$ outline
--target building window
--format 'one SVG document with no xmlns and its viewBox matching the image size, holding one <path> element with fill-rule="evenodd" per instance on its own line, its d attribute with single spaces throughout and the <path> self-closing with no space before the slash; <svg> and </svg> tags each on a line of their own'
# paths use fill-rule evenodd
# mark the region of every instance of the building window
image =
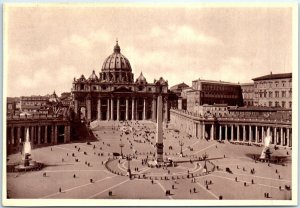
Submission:
<svg viewBox="0 0 300 208">
<path fill-rule="evenodd" d="M 275 107 L 279 107 L 279 102 L 277 100 L 275 103 Z"/>
<path fill-rule="evenodd" d="M 269 92 L 269 98 L 272 98 L 273 95 L 271 94 L 274 92 L 270 91 Z"/>
<path fill-rule="evenodd" d="M 80 84 L 80 90 L 84 90 L 84 84 Z"/>
<path fill-rule="evenodd" d="M 282 105 L 281 105 L 284 109 L 286 106 L 285 105 L 285 101 L 282 101 Z"/>
<path fill-rule="evenodd" d="M 289 104 L 289 108 L 292 108 L 292 102 L 290 100 Z"/>
<path fill-rule="evenodd" d="M 278 98 L 279 96 L 279 91 L 275 91 L 275 97 Z"/>
<path fill-rule="evenodd" d="M 269 101 L 269 107 L 272 107 L 272 101 Z"/>
<path fill-rule="evenodd" d="M 282 97 L 286 97 L 286 92 L 284 91 L 282 91 Z"/>
<path fill-rule="evenodd" d="M 282 87 L 285 87 L 286 81 L 282 81 Z"/>
<path fill-rule="evenodd" d="M 289 97 L 292 97 L 292 88 L 290 88 L 289 93 Z"/>
</svg>

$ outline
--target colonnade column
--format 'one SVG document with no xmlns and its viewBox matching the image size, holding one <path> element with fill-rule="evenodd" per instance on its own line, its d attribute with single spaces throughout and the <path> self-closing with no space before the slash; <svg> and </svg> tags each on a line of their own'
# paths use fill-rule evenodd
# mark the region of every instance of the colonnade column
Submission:
<svg viewBox="0 0 300 208">
<path fill-rule="evenodd" d="M 101 100 L 99 97 L 97 105 L 98 113 L 97 118 L 98 120 L 102 120 L 101 112 L 102 114 L 101 109 Z"/>
<path fill-rule="evenodd" d="M 235 126 L 231 125 L 231 141 L 233 141 L 234 137 L 234 127 Z"/>
<path fill-rule="evenodd" d="M 107 116 L 106 114 L 106 120 L 110 120 L 110 100 L 111 99 L 107 98 L 107 114 L 106 112 Z"/>
<path fill-rule="evenodd" d="M 220 124 L 219 129 L 219 140 L 222 140 L 222 137 L 221 139 L 222 135 L 222 126 Z"/>
<path fill-rule="evenodd" d="M 146 120 L 146 100 L 144 97 L 143 106 L 143 120 Z"/>
<path fill-rule="evenodd" d="M 135 120 L 135 98 L 132 98 L 132 115 L 131 120 Z"/>
<path fill-rule="evenodd" d="M 45 134 L 44 139 L 44 143 L 48 143 L 47 142 L 48 137 L 47 139 L 48 136 L 47 132 L 48 130 L 48 126 L 46 124 L 45 129 L 45 133 L 44 131 Z"/>
<path fill-rule="evenodd" d="M 228 138 L 228 127 L 229 126 L 225 125 L 225 139 L 227 142 Z"/>
<path fill-rule="evenodd" d="M 237 136 L 236 141 L 239 141 L 239 125 L 237 125 Z"/>
<path fill-rule="evenodd" d="M 281 126 L 280 131 L 280 136 L 281 134 L 280 143 L 283 147 L 283 139 L 284 141 L 283 133 L 283 128 Z"/>
<path fill-rule="evenodd" d="M 121 120 L 120 119 L 120 111 L 119 113 L 120 109 L 120 100 L 118 96 L 117 101 L 117 121 Z"/>
<path fill-rule="evenodd" d="M 125 120 L 128 120 L 128 106 L 129 108 L 128 103 L 128 98 L 126 98 L 126 111 Z"/>
<path fill-rule="evenodd" d="M 249 140 L 247 141 L 251 142 L 252 140 L 252 128 L 250 124 L 249 127 Z"/>
<path fill-rule="evenodd" d="M 287 128 L 287 146 L 290 146 L 291 145 L 290 136 L 290 130 L 291 129 Z"/>
<path fill-rule="evenodd" d="M 38 138 L 38 142 L 37 142 L 39 146 L 41 143 L 41 126 L 38 126 L 38 133 L 37 138 L 38 136 L 37 140 Z"/>
<path fill-rule="evenodd" d="M 34 128 L 35 127 L 31 126 L 30 133 L 31 136 L 30 137 L 31 140 L 34 144 Z"/>
<path fill-rule="evenodd" d="M 246 140 L 246 132 L 245 125 L 243 125 L 243 142 L 247 141 Z"/>
<path fill-rule="evenodd" d="M 11 144 L 12 144 L 16 143 L 14 141 L 14 127 L 12 125 L 11 130 Z"/>
<path fill-rule="evenodd" d="M 264 143 L 264 135 L 265 131 L 263 125 L 261 128 L 261 142 Z"/>
<path fill-rule="evenodd" d="M 110 118 L 112 120 L 114 120 L 114 114 L 113 116 L 114 107 L 113 98 L 111 98 L 111 107 L 110 105 L 111 109 L 111 113 Z"/>
<path fill-rule="evenodd" d="M 213 140 L 214 140 L 214 124 L 212 124 L 211 128 L 211 132 L 210 139 Z"/>
<path fill-rule="evenodd" d="M 17 144 L 20 144 L 20 140 L 19 142 L 21 133 L 21 128 L 19 127 L 17 127 Z"/>
</svg>

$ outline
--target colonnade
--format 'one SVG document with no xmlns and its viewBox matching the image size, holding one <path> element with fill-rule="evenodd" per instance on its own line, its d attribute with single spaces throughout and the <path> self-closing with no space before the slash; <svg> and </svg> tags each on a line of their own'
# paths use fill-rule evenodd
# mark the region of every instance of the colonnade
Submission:
<svg viewBox="0 0 300 208">
<path fill-rule="evenodd" d="M 254 119 L 242 120 L 234 118 L 229 119 L 223 118 L 198 118 L 187 113 L 177 112 L 174 110 L 170 110 L 170 123 L 179 130 L 187 133 L 194 137 L 201 139 L 214 140 L 223 140 L 235 142 L 249 142 L 263 145 L 265 137 L 269 134 L 271 137 L 271 144 L 282 146 L 292 147 L 292 128 L 290 123 L 281 123 L 275 124 L 271 121 Z"/>
<path fill-rule="evenodd" d="M 33 145 L 54 144 L 62 143 L 66 143 L 70 141 L 70 125 L 63 123 L 52 123 L 52 122 L 41 124 L 37 121 L 36 123 L 11 123 L 7 125 L 7 147 L 10 148 L 17 147 L 23 143 L 26 139 L 27 129 L 29 132 L 29 140 Z"/>
</svg>

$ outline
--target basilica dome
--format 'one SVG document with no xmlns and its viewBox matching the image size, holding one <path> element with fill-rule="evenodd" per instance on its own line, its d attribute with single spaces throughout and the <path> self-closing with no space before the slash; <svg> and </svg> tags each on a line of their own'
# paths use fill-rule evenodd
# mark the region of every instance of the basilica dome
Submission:
<svg viewBox="0 0 300 208">
<path fill-rule="evenodd" d="M 121 49 L 117 41 L 112 54 L 106 58 L 102 66 L 102 69 L 100 75 L 100 80 L 104 81 L 115 82 L 133 82 L 133 76 L 131 67 L 130 63 L 127 58 L 123 55 L 121 53 Z"/>
</svg>

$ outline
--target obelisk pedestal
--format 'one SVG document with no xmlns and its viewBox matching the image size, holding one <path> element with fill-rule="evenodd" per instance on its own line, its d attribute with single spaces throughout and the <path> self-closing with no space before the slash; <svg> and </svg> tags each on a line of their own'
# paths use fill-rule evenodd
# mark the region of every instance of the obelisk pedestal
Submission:
<svg viewBox="0 0 300 208">
<path fill-rule="evenodd" d="M 160 94 L 157 98 L 157 117 L 156 134 L 156 147 L 157 151 L 156 158 L 156 164 L 158 165 L 162 165 L 164 161 L 163 158 L 163 135 L 162 118 L 162 109 L 163 105 L 162 102 L 162 97 Z"/>
</svg>

